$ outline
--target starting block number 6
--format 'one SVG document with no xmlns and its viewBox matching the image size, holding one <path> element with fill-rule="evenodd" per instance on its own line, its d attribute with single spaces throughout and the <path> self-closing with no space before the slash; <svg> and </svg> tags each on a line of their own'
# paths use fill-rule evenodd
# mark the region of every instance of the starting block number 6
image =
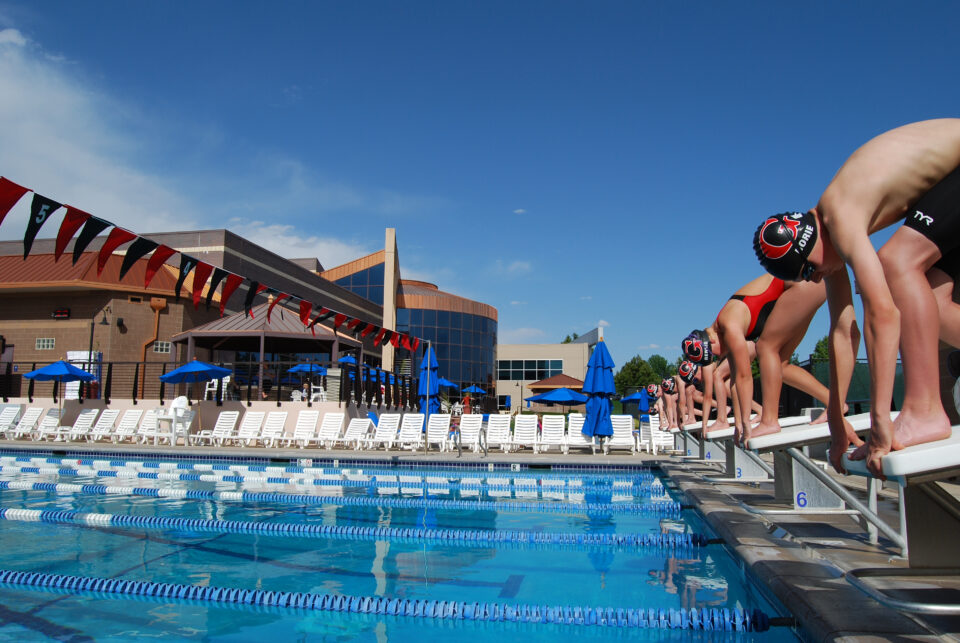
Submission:
<svg viewBox="0 0 960 643">
<path fill-rule="evenodd" d="M 796 503 L 798 507 L 802 508 L 807 505 L 807 501 L 806 492 L 801 491 L 797 493 L 796 499 Z"/>
</svg>

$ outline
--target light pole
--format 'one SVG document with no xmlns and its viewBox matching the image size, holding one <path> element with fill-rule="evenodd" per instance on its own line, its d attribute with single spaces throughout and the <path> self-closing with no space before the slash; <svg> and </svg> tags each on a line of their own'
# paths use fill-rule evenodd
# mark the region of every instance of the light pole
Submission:
<svg viewBox="0 0 960 643">
<path fill-rule="evenodd" d="M 92 372 L 93 355 L 92 357 L 94 333 L 95 326 L 98 325 L 95 321 L 95 313 L 90 321 L 90 332 L 88 349 L 87 372 Z M 106 312 L 104 312 L 104 316 L 98 324 L 104 326 L 109 326 L 109 323 L 106 318 Z M 86 382 L 87 390 L 87 397 L 89 400 L 89 395 L 91 384 Z"/>
</svg>

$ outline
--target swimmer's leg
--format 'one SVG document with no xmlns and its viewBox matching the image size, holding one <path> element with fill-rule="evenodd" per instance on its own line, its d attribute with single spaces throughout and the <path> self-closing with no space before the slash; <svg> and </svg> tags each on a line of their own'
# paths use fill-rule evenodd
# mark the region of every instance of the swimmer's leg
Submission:
<svg viewBox="0 0 960 643">
<path fill-rule="evenodd" d="M 917 231 L 907 227 L 900 227 L 878 253 L 891 294 L 900 314 L 900 348 L 903 365 L 905 388 L 903 409 L 894 424 L 894 433 L 891 448 L 895 449 L 945 438 L 950 435 L 950 422 L 943 408 L 940 396 L 938 348 L 940 310 L 926 274 L 941 255 L 935 243 Z"/>
<path fill-rule="evenodd" d="M 934 294 L 939 313 L 940 324 L 939 339 L 955 347 L 960 347 L 960 304 L 953 301 L 954 279 L 938 268 L 934 267 L 925 274 Z"/>
</svg>

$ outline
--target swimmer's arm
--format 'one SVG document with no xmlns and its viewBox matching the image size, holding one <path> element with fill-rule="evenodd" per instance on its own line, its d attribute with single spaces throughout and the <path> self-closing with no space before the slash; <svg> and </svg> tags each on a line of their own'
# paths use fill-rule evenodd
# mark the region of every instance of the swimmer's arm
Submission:
<svg viewBox="0 0 960 643">
<path fill-rule="evenodd" d="M 889 414 L 891 407 L 900 333 L 900 314 L 893 300 L 878 255 L 866 237 L 846 258 L 852 269 L 858 284 L 864 307 L 864 332 L 868 359 L 870 366 L 871 424 L 871 445 L 889 450 L 892 441 L 892 425 Z"/>
<path fill-rule="evenodd" d="M 710 410 L 712 403 L 714 391 L 714 372 L 717 367 L 713 364 L 701 367 L 701 376 L 703 384 L 703 400 L 701 407 L 703 411 L 702 416 L 702 430 L 705 434 L 709 419 Z"/>
</svg>

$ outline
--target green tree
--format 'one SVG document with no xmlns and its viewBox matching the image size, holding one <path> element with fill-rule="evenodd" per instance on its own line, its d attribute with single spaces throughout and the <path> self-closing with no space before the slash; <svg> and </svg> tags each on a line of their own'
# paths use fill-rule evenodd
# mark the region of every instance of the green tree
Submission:
<svg viewBox="0 0 960 643">
<path fill-rule="evenodd" d="M 659 382 L 657 374 L 644 359 L 637 355 L 623 365 L 619 371 L 614 375 L 614 381 L 617 394 L 624 395 L 628 388 L 636 388 L 651 383 Z"/>
<path fill-rule="evenodd" d="M 667 360 L 662 356 L 658 354 L 654 354 L 648 358 L 647 362 L 656 375 L 661 379 L 665 378 L 671 374 Z"/>
<path fill-rule="evenodd" d="M 813 360 L 829 360 L 829 335 L 826 335 L 816 342 L 812 355 Z"/>
<path fill-rule="evenodd" d="M 561 343 L 564 344 L 572 343 L 572 341 L 577 339 L 580 336 L 575 332 L 571 335 L 567 335 Z"/>
</svg>

